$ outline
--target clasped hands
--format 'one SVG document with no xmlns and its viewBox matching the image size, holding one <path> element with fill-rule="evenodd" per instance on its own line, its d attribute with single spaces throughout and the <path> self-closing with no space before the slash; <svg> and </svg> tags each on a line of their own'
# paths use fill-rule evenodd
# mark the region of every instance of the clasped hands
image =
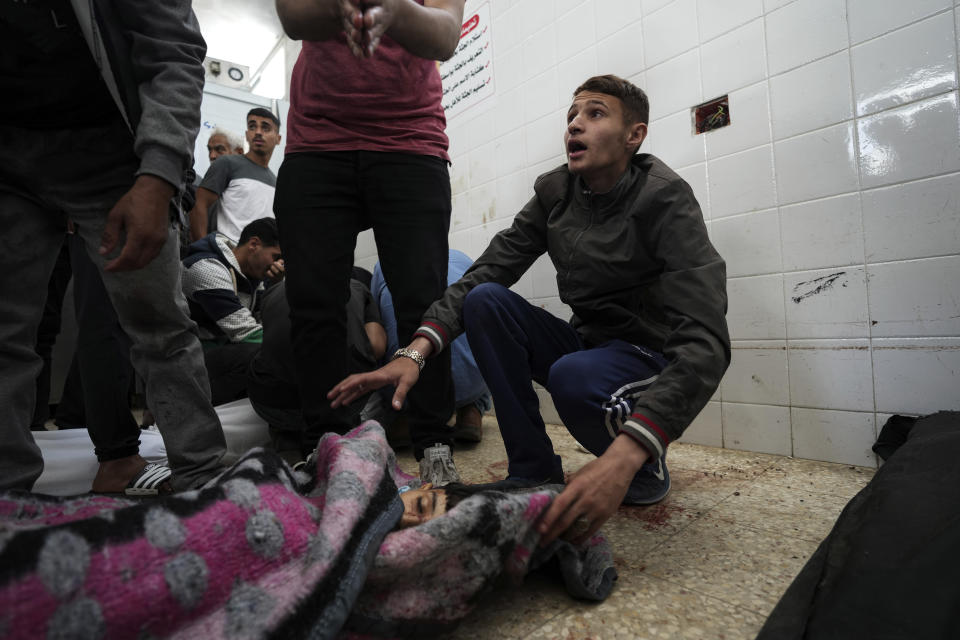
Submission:
<svg viewBox="0 0 960 640">
<path fill-rule="evenodd" d="M 371 58 L 379 43 L 381 38 L 392 24 L 396 17 L 400 0 L 339 0 L 340 13 L 347 44 L 353 54 L 359 58 Z"/>
</svg>

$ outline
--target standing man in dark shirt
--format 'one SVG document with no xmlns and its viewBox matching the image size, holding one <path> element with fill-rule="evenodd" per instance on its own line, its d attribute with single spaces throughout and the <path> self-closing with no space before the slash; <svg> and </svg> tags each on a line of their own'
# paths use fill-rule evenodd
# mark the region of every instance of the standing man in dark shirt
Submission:
<svg viewBox="0 0 960 640">
<path fill-rule="evenodd" d="M 357 425 L 359 408 L 332 409 L 321 390 L 329 389 L 347 373 L 346 308 L 356 237 L 363 229 L 372 228 L 383 273 L 393 295 L 400 341 L 405 344 L 414 334 L 423 311 L 441 295 L 446 285 L 451 200 L 441 80 L 435 61 L 451 57 L 459 41 L 464 0 L 401 0 L 361 3 L 332 0 L 277 0 L 278 13 L 287 35 L 305 42 L 292 74 L 285 157 L 278 178 L 275 208 L 288 269 L 286 289 L 291 311 L 293 341 L 300 383 L 312 392 L 303 395 L 303 415 L 310 427 L 319 430 L 343 432 Z M 409 395 L 405 408 L 422 479 L 437 486 L 459 479 L 451 453 L 452 438 L 446 422 L 454 410 L 449 351 L 444 351 L 424 367 L 420 386 Z M 398 350 L 393 357 L 417 360 L 423 367 L 423 356 L 412 350 Z"/>
<path fill-rule="evenodd" d="M 87 253 L 97 266 L 121 324 L 133 342 L 131 361 L 146 382 L 146 393 L 165 442 L 175 490 L 199 486 L 219 471 L 226 441 L 210 400 L 200 345 L 180 288 L 177 234 L 171 223 L 171 200 L 182 187 L 198 131 L 205 45 L 188 0 L 130 4 L 111 0 L 36 0 L 32 2 L 8 2 L 0 20 L 0 83 L 18 98 L 0 105 L 0 224 L 5 230 L 4 250 L 0 252 L 0 294 L 5 304 L 0 326 L 0 489 L 30 489 L 44 467 L 42 457 L 28 430 L 34 403 L 34 381 L 42 363 L 33 349 L 48 282 L 69 218 L 85 243 Z M 143 471 L 143 458 L 131 456 L 116 464 L 114 481 L 121 489 Z"/>
</svg>

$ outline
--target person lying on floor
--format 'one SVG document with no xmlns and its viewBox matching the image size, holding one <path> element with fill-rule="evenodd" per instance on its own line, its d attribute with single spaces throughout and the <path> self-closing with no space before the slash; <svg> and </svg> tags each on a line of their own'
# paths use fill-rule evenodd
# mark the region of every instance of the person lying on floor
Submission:
<svg viewBox="0 0 960 640">
<path fill-rule="evenodd" d="M 647 133 L 649 103 L 644 91 L 617 76 L 593 76 L 575 90 L 564 135 L 568 163 L 537 178 L 534 196 L 516 216 L 511 227 L 497 234 L 477 262 L 427 310 L 413 341 L 389 363 L 375 372 L 347 377 L 328 393 L 335 407 L 352 401 L 365 390 L 395 384 L 394 407 L 399 407 L 428 359 L 465 331 L 478 366 L 491 391 L 508 457 L 508 482 L 519 486 L 564 482 L 561 463 L 546 432 L 532 379 L 548 389 L 565 426 L 580 443 L 599 457 L 575 473 L 539 523 L 545 545 L 582 517 L 589 523 L 588 536 L 597 530 L 621 504 L 651 504 L 665 498 L 671 484 L 665 461 L 666 447 L 680 436 L 712 395 L 729 363 L 730 351 L 726 320 L 725 264 L 710 242 L 700 208 L 689 185 L 659 159 L 649 154 L 636 154 Z M 556 268 L 559 297 L 575 313 L 568 324 L 507 289 L 546 251 Z"/>
<path fill-rule="evenodd" d="M 617 574 L 609 544 L 600 535 L 585 544 L 558 543 L 538 549 L 537 519 L 555 497 L 556 491 L 490 492 L 461 501 L 452 511 L 415 527 L 395 528 L 403 513 L 398 487 L 415 479 L 402 472 L 379 424 L 370 420 L 344 436 L 329 432 L 317 443 L 316 454 L 302 471 L 294 471 L 274 452 L 255 447 L 203 488 L 139 502 L 121 497 L 85 496 L 58 498 L 0 491 L 0 605 L 6 638 L 78 637 L 78 629 L 92 630 L 97 637 L 202 638 L 412 637 L 427 638 L 449 632 L 480 600 L 484 593 L 507 580 L 516 582 L 548 561 L 560 562 L 563 582 L 571 596 L 602 601 L 612 590 Z"/>
</svg>

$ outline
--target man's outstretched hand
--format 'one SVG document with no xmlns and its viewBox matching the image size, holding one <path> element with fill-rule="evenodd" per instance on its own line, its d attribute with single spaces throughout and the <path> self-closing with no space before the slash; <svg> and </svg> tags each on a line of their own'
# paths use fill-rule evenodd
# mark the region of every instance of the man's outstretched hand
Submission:
<svg viewBox="0 0 960 640">
<path fill-rule="evenodd" d="M 620 434 L 603 455 L 587 464 L 569 478 L 566 487 L 553 502 L 541 519 L 537 529 L 541 535 L 540 545 L 545 547 L 564 532 L 573 531 L 572 526 L 579 519 L 586 524 L 578 529 L 571 542 L 580 543 L 588 539 L 605 523 L 621 504 L 632 479 L 649 455 L 646 450 L 626 435 Z"/>
<path fill-rule="evenodd" d="M 142 268 L 157 256 L 167 241 L 169 234 L 169 208 L 174 189 L 171 184 L 156 176 L 144 174 L 138 176 L 132 188 L 124 194 L 108 214 L 99 249 L 100 255 L 106 255 L 115 249 L 122 235 L 126 233 L 126 241 L 120 254 L 104 266 L 107 271 L 127 271 Z"/>
<path fill-rule="evenodd" d="M 419 379 L 419 368 L 416 362 L 407 358 L 399 358 L 392 361 L 375 371 L 350 375 L 334 387 L 327 395 L 333 408 L 349 404 L 358 398 L 369 392 L 380 388 L 388 384 L 393 384 L 396 388 L 392 403 L 394 410 L 400 410 L 409 390 Z"/>
</svg>

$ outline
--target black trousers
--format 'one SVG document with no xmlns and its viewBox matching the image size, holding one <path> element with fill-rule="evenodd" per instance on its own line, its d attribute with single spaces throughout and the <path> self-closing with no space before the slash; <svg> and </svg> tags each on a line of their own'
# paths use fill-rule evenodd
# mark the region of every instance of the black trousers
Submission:
<svg viewBox="0 0 960 640">
<path fill-rule="evenodd" d="M 287 273 L 286 288 L 305 421 L 311 429 L 342 432 L 358 424 L 360 405 L 333 411 L 325 394 L 347 375 L 346 309 L 357 234 L 372 226 L 384 278 L 393 295 L 400 344 L 407 344 L 420 324 L 423 313 L 446 289 L 449 226 L 451 209 L 449 176 L 445 160 L 436 157 L 396 153 L 349 151 L 287 154 L 278 175 L 274 206 Z M 450 372 L 450 353 L 448 348 L 429 361 L 407 399 L 406 409 L 416 457 L 435 443 L 452 444 L 445 424 L 455 407 Z"/>
<path fill-rule="evenodd" d="M 138 454 L 140 429 L 130 410 L 129 398 L 134 372 L 130 359 L 131 340 L 124 331 L 105 287 L 99 270 L 89 257 L 84 241 L 79 235 L 73 234 L 68 237 L 74 281 L 74 297 L 78 328 L 77 350 L 75 356 L 82 382 L 84 410 L 88 432 L 95 446 L 95 455 L 102 462 Z"/>
<path fill-rule="evenodd" d="M 37 330 L 36 352 L 43 359 L 43 367 L 36 383 L 36 403 L 31 428 L 35 430 L 43 430 L 45 422 L 50 418 L 50 405 L 52 362 L 52 352 L 61 328 L 63 302 L 72 273 L 66 239 L 66 234 L 64 234 L 64 242 L 59 253 L 48 285 L 46 302 L 43 311 L 43 315 Z"/>
<path fill-rule="evenodd" d="M 212 405 L 217 406 L 247 397 L 250 382 L 249 371 L 251 362 L 260 350 L 260 343 L 230 343 L 211 347 L 204 350 L 204 359 L 210 384 Z"/>
</svg>

